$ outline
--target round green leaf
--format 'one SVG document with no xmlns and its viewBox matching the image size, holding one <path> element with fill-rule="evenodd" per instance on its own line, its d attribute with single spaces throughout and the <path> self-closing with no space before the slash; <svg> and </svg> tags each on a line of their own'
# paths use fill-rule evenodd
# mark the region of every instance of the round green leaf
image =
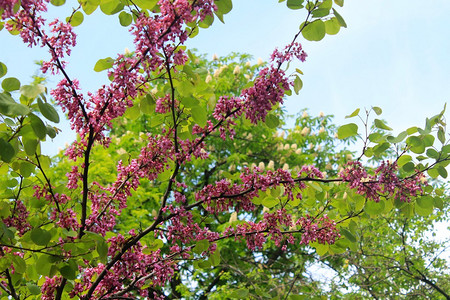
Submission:
<svg viewBox="0 0 450 300">
<path fill-rule="evenodd" d="M 110 57 L 106 57 L 108 58 L 98 60 L 95 65 L 94 67 L 94 71 L 99 72 L 110 68 L 113 66 L 114 60 Z"/>
<path fill-rule="evenodd" d="M 63 277 L 67 279 L 72 280 L 76 279 L 76 272 L 77 270 L 73 268 L 73 267 L 68 264 L 65 265 L 59 269 L 60 273 Z"/>
<path fill-rule="evenodd" d="M 12 145 L 1 138 L 0 139 L 0 154 L 1 160 L 7 163 L 8 163 L 11 161 L 15 154 L 15 151 Z"/>
<path fill-rule="evenodd" d="M 125 27 L 129 26 L 132 22 L 132 15 L 124 11 L 122 11 L 119 15 L 119 21 L 121 25 Z"/>
<path fill-rule="evenodd" d="M 41 84 L 38 84 L 34 85 L 25 85 L 20 87 L 20 91 L 22 95 L 28 98 L 33 99 L 45 91 L 45 87 Z"/>
<path fill-rule="evenodd" d="M 339 140 L 340 139 L 344 139 L 353 136 L 357 135 L 358 127 L 356 124 L 352 123 L 341 126 L 341 127 L 338 128 L 338 132 L 337 132 Z"/>
<path fill-rule="evenodd" d="M 416 201 L 414 208 L 415 208 L 415 212 L 419 215 L 424 216 L 429 216 L 433 211 L 433 206 L 429 207 L 423 207 L 417 202 Z"/>
<path fill-rule="evenodd" d="M 365 212 L 371 216 L 375 216 L 383 212 L 385 207 L 385 205 L 384 201 L 374 202 L 376 201 L 368 201 L 365 206 L 364 209 Z"/>
<path fill-rule="evenodd" d="M 35 166 L 32 164 L 26 161 L 24 161 L 20 163 L 20 173 L 24 178 L 29 177 L 34 170 L 35 170 Z"/>
<path fill-rule="evenodd" d="M 278 127 L 279 123 L 279 118 L 272 114 L 270 114 L 266 116 L 266 118 L 265 123 L 268 127 L 273 129 Z"/>
<path fill-rule="evenodd" d="M 195 122 L 201 127 L 207 126 L 206 125 L 207 119 L 207 115 L 206 110 L 199 106 L 197 106 L 192 108 L 191 109 L 192 117 Z"/>
<path fill-rule="evenodd" d="M 338 20 L 334 17 L 329 20 L 325 21 L 325 28 L 326 34 L 330 35 L 334 35 L 338 33 L 340 31 L 340 27 L 341 27 Z"/>
<path fill-rule="evenodd" d="M 422 196 L 424 197 L 417 198 L 416 203 L 421 207 L 426 209 L 427 208 L 433 208 L 434 200 L 434 198 L 430 196 Z"/>
<path fill-rule="evenodd" d="M 107 15 L 113 15 L 117 13 L 122 10 L 124 6 L 120 1 L 121 0 L 101 0 L 100 4 L 100 8 L 103 13 Z"/>
<path fill-rule="evenodd" d="M 55 123 L 59 123 L 60 119 L 58 114 L 56 110 L 52 105 L 48 103 L 44 103 L 41 99 L 38 99 L 38 106 L 40 111 L 44 117 L 51 121 Z"/>
<path fill-rule="evenodd" d="M 304 7 L 303 4 L 304 0 L 288 0 L 286 4 L 287 4 L 287 7 L 294 10 L 303 8 Z"/>
<path fill-rule="evenodd" d="M 26 139 L 24 138 L 23 142 L 25 151 L 28 156 L 33 156 L 36 152 L 37 146 L 39 142 L 39 140 L 37 139 Z"/>
<path fill-rule="evenodd" d="M 54 127 L 53 127 L 49 125 L 47 125 L 46 128 L 47 132 L 46 132 L 49 137 L 53 139 L 54 138 L 56 137 L 57 133 Z"/>
<path fill-rule="evenodd" d="M 5 91 L 9 92 L 17 90 L 21 89 L 20 88 L 20 82 L 17 78 L 11 77 L 7 78 L 5 78 L 2 83 L 2 87 L 4 90 Z"/>
<path fill-rule="evenodd" d="M 326 31 L 325 29 L 325 25 L 323 21 L 319 19 L 307 24 L 304 28 L 302 32 L 303 37 L 307 40 L 312 41 L 319 41 L 323 39 L 325 35 Z"/>
<path fill-rule="evenodd" d="M 153 9 L 158 2 L 158 0 L 133 0 L 133 3 L 137 5 L 139 7 L 143 9 L 147 9 L 149 10 Z"/>
<path fill-rule="evenodd" d="M 86 1 L 82 1 L 81 3 L 83 11 L 88 15 L 92 14 L 97 8 L 99 6 L 100 2 L 100 0 L 84 0 Z"/>
<path fill-rule="evenodd" d="M 39 117 L 31 113 L 29 116 L 31 121 L 31 125 L 34 132 L 39 139 L 43 140 L 45 137 L 47 133 L 46 125 L 44 123 Z"/>
<path fill-rule="evenodd" d="M 41 246 L 45 246 L 49 243 L 51 239 L 51 235 L 50 232 L 47 231 L 40 228 L 36 228 L 31 231 L 31 235 L 30 236 L 32 241 L 37 245 Z"/>
<path fill-rule="evenodd" d="M 401 167 L 412 160 L 412 157 L 409 155 L 403 155 L 397 160 L 397 164 L 400 168 Z"/>
<path fill-rule="evenodd" d="M 0 113 L 9 116 L 25 115 L 29 113 L 29 108 L 23 104 L 17 103 L 14 100 L 10 95 L 6 93 L 2 93 L 1 95 L 0 93 Z"/>
<path fill-rule="evenodd" d="M 7 72 L 7 68 L 5 64 L 1 62 L 0 63 L 0 78 L 4 76 L 4 74 L 5 76 Z"/>
<path fill-rule="evenodd" d="M 82 12 L 80 11 L 76 11 L 72 16 L 67 18 L 66 21 L 69 21 L 70 23 L 73 27 L 79 26 L 84 20 L 84 16 Z"/>
</svg>

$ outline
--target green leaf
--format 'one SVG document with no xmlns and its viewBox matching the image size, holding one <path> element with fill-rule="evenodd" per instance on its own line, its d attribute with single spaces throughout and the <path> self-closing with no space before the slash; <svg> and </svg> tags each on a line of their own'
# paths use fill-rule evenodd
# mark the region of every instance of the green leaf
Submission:
<svg viewBox="0 0 450 300">
<path fill-rule="evenodd" d="M 411 146 L 411 151 L 417 154 L 420 154 L 424 152 L 425 150 L 425 146 L 423 140 L 416 136 L 410 136 L 406 141 L 407 144 Z"/>
<path fill-rule="evenodd" d="M 357 116 L 359 114 L 360 110 L 358 107 L 355 111 L 354 111 L 349 115 L 344 118 L 351 118 Z"/>
<path fill-rule="evenodd" d="M 425 217 L 431 215 L 433 211 L 433 206 L 427 207 L 423 207 L 417 202 L 416 202 L 414 207 L 415 209 L 415 211 L 418 215 L 425 216 Z"/>
<path fill-rule="evenodd" d="M 344 0 L 334 0 L 334 1 L 338 6 L 343 7 L 344 3 Z"/>
<path fill-rule="evenodd" d="M 203 252 L 208 250 L 209 246 L 209 241 L 207 240 L 199 240 L 198 242 L 197 240 L 195 247 L 193 248 L 193 252 L 197 254 L 201 254 Z"/>
<path fill-rule="evenodd" d="M 147 244 L 147 248 L 152 251 L 155 251 L 163 247 L 164 244 L 162 240 L 158 239 L 154 239 L 154 240 Z"/>
<path fill-rule="evenodd" d="M 201 127 L 202 127 L 206 126 L 207 122 L 207 115 L 206 110 L 199 106 L 197 106 L 192 108 L 191 109 L 192 117 L 195 122 Z"/>
<path fill-rule="evenodd" d="M 52 264 L 52 263 L 50 260 L 50 256 L 45 254 L 42 254 L 36 261 L 35 267 L 38 274 L 45 276 L 49 276 L 50 275 L 50 271 Z"/>
<path fill-rule="evenodd" d="M 402 168 L 404 171 L 410 173 L 408 172 L 413 172 L 415 170 L 415 166 L 413 162 L 409 162 L 405 163 L 402 167 Z"/>
<path fill-rule="evenodd" d="M 232 2 L 231 0 L 217 0 L 213 2 L 217 7 L 217 12 L 221 14 L 222 15 L 224 15 L 228 13 L 232 10 L 233 7 Z"/>
<path fill-rule="evenodd" d="M 372 106 L 372 110 L 378 115 L 381 115 L 382 113 L 382 109 L 379 107 L 374 106 L 373 108 Z"/>
<path fill-rule="evenodd" d="M 436 168 L 432 168 L 427 171 L 428 175 L 433 178 L 437 178 L 439 175 L 438 169 L 435 167 Z"/>
<path fill-rule="evenodd" d="M 279 121 L 278 117 L 272 114 L 268 114 L 266 117 L 265 123 L 269 128 L 274 129 L 278 127 L 280 122 Z"/>
<path fill-rule="evenodd" d="M 371 216 L 375 216 L 383 212 L 385 207 L 385 205 L 384 201 L 374 202 L 376 201 L 368 201 L 365 206 L 364 209 L 365 212 Z"/>
<path fill-rule="evenodd" d="M 307 24 L 304 28 L 302 32 L 303 37 L 307 40 L 312 41 L 319 41 L 323 39 L 325 35 L 326 31 L 325 30 L 325 25 L 323 21 L 319 19 Z"/>
<path fill-rule="evenodd" d="M 214 251 L 215 252 L 211 254 L 209 258 L 210 261 L 212 266 L 217 266 L 219 265 L 221 260 L 220 256 L 220 252 L 219 249 L 217 249 Z"/>
<path fill-rule="evenodd" d="M 59 269 L 60 273 L 63 277 L 67 279 L 72 280 L 76 279 L 76 275 L 77 269 L 72 267 L 71 265 L 67 264 L 64 265 L 64 266 Z"/>
<path fill-rule="evenodd" d="M 106 242 L 103 240 L 98 240 L 97 242 L 97 246 L 96 248 L 97 252 L 99 255 L 100 260 L 105 263 L 107 259 L 108 250 L 108 246 Z"/>
<path fill-rule="evenodd" d="M 20 91 L 22 95 L 28 98 L 33 99 L 37 97 L 37 96 L 45 91 L 45 87 L 41 84 L 38 84 L 34 85 L 27 85 L 21 86 Z"/>
<path fill-rule="evenodd" d="M 12 145 L 1 138 L 0 139 L 0 154 L 1 160 L 7 163 L 9 163 L 15 155 L 15 151 Z"/>
<path fill-rule="evenodd" d="M 269 197 L 271 196 L 263 198 L 261 202 L 262 204 L 263 205 L 268 208 L 271 208 L 279 204 L 279 200 L 273 197 Z"/>
<path fill-rule="evenodd" d="M 443 145 L 445 142 L 445 134 L 444 130 L 442 126 L 439 126 L 438 132 L 437 135 L 439 140 Z"/>
<path fill-rule="evenodd" d="M 241 289 L 234 290 L 230 295 L 231 299 L 232 298 L 244 299 L 247 298 L 249 294 L 249 290 L 245 288 L 241 288 Z"/>
<path fill-rule="evenodd" d="M 44 117 L 51 121 L 55 123 L 59 123 L 60 119 L 58 114 L 56 110 L 52 105 L 48 103 L 44 103 L 41 99 L 38 99 L 38 106 L 40 111 Z"/>
<path fill-rule="evenodd" d="M 31 125 L 33 130 L 37 137 L 41 140 L 45 139 L 45 138 L 47 131 L 46 126 L 41 119 L 37 116 L 31 113 L 29 115 L 31 121 Z"/>
<path fill-rule="evenodd" d="M 34 284 L 28 283 L 27 282 L 27 287 L 29 291 L 32 295 L 38 295 L 42 292 L 41 291 L 40 287 Z"/>
<path fill-rule="evenodd" d="M 400 168 L 401 167 L 412 160 L 412 157 L 409 155 L 402 155 L 399 159 L 398 157 L 397 164 Z"/>
<path fill-rule="evenodd" d="M 407 132 L 405 131 L 402 132 L 396 137 L 395 138 L 392 136 L 387 137 L 387 140 L 391 143 L 399 143 L 403 141 L 407 136 Z"/>
<path fill-rule="evenodd" d="M 333 12 L 335 16 L 339 22 L 342 27 L 347 28 L 347 25 L 344 20 L 342 16 L 333 8 Z"/>
<path fill-rule="evenodd" d="M 328 8 L 319 8 L 314 10 L 313 9 L 312 16 L 314 18 L 319 18 L 324 17 L 330 14 L 330 9 Z"/>
<path fill-rule="evenodd" d="M 88 15 L 92 14 L 97 8 L 99 6 L 100 2 L 100 0 L 81 0 L 80 2 L 82 6 L 84 12 Z"/>
<path fill-rule="evenodd" d="M 20 163 L 20 169 L 19 167 L 20 173 L 25 178 L 30 176 L 33 171 L 34 173 L 35 168 L 36 167 L 32 164 L 26 161 L 24 161 Z"/>
<path fill-rule="evenodd" d="M 53 139 L 54 138 L 56 137 L 57 133 L 55 129 L 55 128 L 50 125 L 46 125 L 46 131 L 48 132 L 46 132 L 49 137 Z"/>
<path fill-rule="evenodd" d="M 55 6 L 60 6 L 64 5 L 66 1 L 64 0 L 51 0 L 50 3 Z"/>
<path fill-rule="evenodd" d="M 287 0 L 286 4 L 288 8 L 293 9 L 293 10 L 300 9 L 304 7 L 303 4 L 304 0 Z"/>
<path fill-rule="evenodd" d="M 357 135 L 358 130 L 358 126 L 356 124 L 352 123 L 351 123 L 339 127 L 337 132 L 338 136 L 339 139 L 343 139 Z"/>
<path fill-rule="evenodd" d="M 437 170 L 440 176 L 445 179 L 446 177 L 447 179 L 448 174 L 446 168 L 441 165 L 440 164 L 437 168 Z"/>
<path fill-rule="evenodd" d="M 416 202 L 420 207 L 425 208 L 433 208 L 434 204 L 434 198 L 430 196 L 426 195 L 427 196 L 424 196 L 417 198 Z"/>
<path fill-rule="evenodd" d="M 3 87 L 4 91 L 9 92 L 17 90 L 21 89 L 20 88 L 20 82 L 17 78 L 11 77 L 7 78 L 5 78 L 2 82 L 2 89 Z"/>
<path fill-rule="evenodd" d="M 99 72 L 108 69 L 112 67 L 114 63 L 114 60 L 110 57 L 106 57 L 108 58 L 100 59 L 96 62 L 96 63 L 94 67 L 94 71 L 97 72 Z"/>
<path fill-rule="evenodd" d="M 41 246 L 45 246 L 49 243 L 51 239 L 51 235 L 50 232 L 47 231 L 40 228 L 35 228 L 31 231 L 31 235 L 30 236 L 32 241 L 37 245 Z"/>
<path fill-rule="evenodd" d="M 437 159 L 439 158 L 439 154 L 435 149 L 429 148 L 428 150 L 427 148 L 426 155 L 431 158 Z"/>
<path fill-rule="evenodd" d="M 132 15 L 124 11 L 122 11 L 119 15 L 119 21 L 121 25 L 125 27 L 129 26 L 132 22 Z"/>
<path fill-rule="evenodd" d="M 140 104 L 140 108 L 143 114 L 150 114 L 154 113 L 155 109 L 155 101 L 151 95 L 147 94 L 144 98 L 141 99 Z"/>
<path fill-rule="evenodd" d="M 25 115 L 29 113 L 30 111 L 28 107 L 22 104 L 16 103 L 12 97 L 9 94 L 5 93 L 1 93 L 0 96 L 0 113 L 9 116 Z"/>
<path fill-rule="evenodd" d="M 66 20 L 66 22 L 68 22 L 74 27 L 81 25 L 84 20 L 84 16 L 82 12 L 80 11 L 76 11 L 71 17 L 67 17 Z"/>
<path fill-rule="evenodd" d="M 297 95 L 298 95 L 300 90 L 302 89 L 303 85 L 303 83 L 301 79 L 298 75 L 295 76 L 294 85 L 294 90 Z"/>
<path fill-rule="evenodd" d="M 340 24 L 336 17 L 334 17 L 326 21 L 325 22 L 325 28 L 326 34 L 330 35 L 334 35 L 338 33 L 340 30 Z"/>
<path fill-rule="evenodd" d="M 355 236 L 349 231 L 347 229 L 343 228 L 344 229 L 340 229 L 340 233 L 342 233 L 350 242 L 355 243 L 357 240 Z"/>
<path fill-rule="evenodd" d="M 7 71 L 7 67 L 4 63 L 0 62 L 0 78 L 4 76 L 5 74 L 6 76 Z"/>
<path fill-rule="evenodd" d="M 101 0 L 100 3 L 100 8 L 103 13 L 107 15 L 113 15 L 117 13 L 123 9 L 124 7 L 120 0 Z"/>
<path fill-rule="evenodd" d="M 145 9 L 149 10 L 153 9 L 158 2 L 160 0 L 133 0 L 133 3 L 137 5 L 139 7 L 143 9 Z"/>
<path fill-rule="evenodd" d="M 375 128 L 376 127 L 380 129 L 387 130 L 391 131 L 393 129 L 391 128 L 385 124 L 382 120 L 376 119 L 374 121 Z"/>
</svg>

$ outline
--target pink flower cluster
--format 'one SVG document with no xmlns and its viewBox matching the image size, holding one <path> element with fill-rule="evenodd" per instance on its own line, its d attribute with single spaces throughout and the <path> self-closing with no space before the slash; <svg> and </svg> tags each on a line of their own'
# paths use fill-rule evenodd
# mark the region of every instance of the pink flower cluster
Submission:
<svg viewBox="0 0 450 300">
<path fill-rule="evenodd" d="M 133 285 L 133 290 L 138 290 L 141 297 L 148 297 L 148 290 L 143 287 L 146 282 L 150 280 L 154 286 L 161 286 L 171 279 L 176 269 L 176 265 L 173 260 L 162 257 L 160 250 L 150 251 L 139 242 L 125 252 L 120 259 L 106 274 L 104 278 L 96 288 L 93 296 L 99 299 L 107 296 L 114 297 L 129 285 Z M 105 269 L 105 265 L 100 263 L 95 267 L 88 267 L 84 268 L 81 274 L 81 282 L 76 282 L 74 288 L 71 293 L 71 297 L 78 296 L 83 299 L 83 293 L 90 289 L 92 285 L 92 281 Z M 107 240 L 109 246 L 108 251 L 108 256 L 112 257 L 122 250 L 123 246 L 129 241 L 119 234 Z M 133 297 L 133 293 L 125 293 L 120 297 Z M 130 232 L 133 238 L 135 232 Z"/>
<path fill-rule="evenodd" d="M 245 109 L 245 115 L 251 122 L 255 124 L 259 121 L 264 122 L 267 114 L 272 108 L 274 105 L 283 103 L 283 98 L 286 91 L 290 89 L 290 82 L 283 71 L 272 66 L 261 69 L 258 76 L 255 80 L 254 86 L 244 89 L 241 93 Z"/>
<path fill-rule="evenodd" d="M 48 277 L 46 275 L 45 280 L 41 288 L 42 298 L 42 300 L 51 300 L 55 299 L 55 294 L 57 287 L 61 284 L 62 276 L 58 276 Z"/>
<path fill-rule="evenodd" d="M 356 189 L 358 194 L 365 195 L 367 198 L 379 203 L 381 196 L 388 197 L 394 197 L 402 201 L 409 202 L 411 198 L 423 193 L 421 178 L 425 176 L 420 172 L 415 176 L 402 179 L 397 176 L 398 168 L 396 162 L 392 163 L 383 161 L 379 167 L 375 170 L 374 175 L 369 175 L 360 162 L 349 162 L 344 170 L 339 173 L 339 175 L 344 181 L 349 183 L 349 188 Z"/>
<path fill-rule="evenodd" d="M 248 248 L 253 251 L 262 248 L 268 237 L 274 242 L 276 246 L 280 247 L 284 250 L 286 250 L 287 246 L 284 242 L 291 244 L 295 243 L 295 239 L 291 232 L 286 231 L 293 225 L 291 214 L 287 214 L 286 209 L 282 208 L 273 213 L 265 213 L 263 219 L 257 223 L 250 221 L 244 222 L 246 223 L 236 225 L 235 227 L 231 226 L 227 228 L 222 234 L 223 237 L 227 237 L 234 236 L 236 241 L 237 240 L 245 239 Z"/>
<path fill-rule="evenodd" d="M 302 217 L 295 223 L 301 226 L 302 236 L 300 243 L 306 245 L 312 242 L 317 242 L 321 244 L 325 244 L 326 243 L 330 244 L 334 244 L 335 240 L 340 237 L 340 235 L 336 227 L 335 221 L 329 219 L 327 215 L 325 215 L 316 219 L 311 217 L 309 215 Z"/>
<path fill-rule="evenodd" d="M 26 207 L 22 201 L 20 200 L 15 200 L 10 216 L 7 217 L 2 220 L 4 224 L 8 227 L 12 227 L 17 229 L 20 236 L 21 236 L 31 229 L 31 226 L 27 220 L 29 213 Z"/>
<path fill-rule="evenodd" d="M 280 66 L 285 62 L 291 61 L 295 56 L 298 59 L 303 62 L 306 60 L 307 54 L 303 51 L 302 46 L 301 44 L 297 42 L 293 42 L 292 44 L 286 46 L 283 52 L 281 52 L 277 49 L 275 49 L 271 56 L 271 61 L 276 63 Z"/>
</svg>

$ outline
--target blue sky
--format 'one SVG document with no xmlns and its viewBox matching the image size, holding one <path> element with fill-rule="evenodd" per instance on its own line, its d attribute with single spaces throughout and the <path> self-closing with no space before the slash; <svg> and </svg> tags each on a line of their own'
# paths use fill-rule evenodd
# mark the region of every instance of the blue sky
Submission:
<svg viewBox="0 0 450 300">
<path fill-rule="evenodd" d="M 450 2 L 445 0 L 434 0 L 427 3 L 415 0 L 405 1 L 366 0 L 362 1 L 346 1 L 344 7 L 337 9 L 347 22 L 348 28 L 344 28 L 335 36 L 327 36 L 320 42 L 300 41 L 308 55 L 307 62 L 294 66 L 302 69 L 304 86 L 299 95 L 290 97 L 285 104 L 290 115 L 308 107 L 313 115 L 322 112 L 335 115 L 335 120 L 339 125 L 347 121 L 343 117 L 358 107 L 380 106 L 384 112 L 382 116 L 398 132 L 414 125 L 423 125 L 425 118 L 438 113 L 449 99 L 450 89 L 450 38 L 450 21 L 448 17 Z M 226 55 L 233 51 L 252 54 L 256 60 L 259 56 L 265 61 L 275 47 L 282 47 L 290 42 L 305 16 L 305 12 L 289 10 L 284 3 L 279 4 L 277 0 L 234 0 L 234 8 L 225 18 L 225 25 L 216 20 L 211 28 L 201 31 L 199 35 L 188 43 L 189 47 L 196 48 L 202 53 Z M 105 16 L 98 12 L 86 17 L 84 23 L 75 29 L 78 34 L 78 45 L 73 51 L 68 70 L 71 77 L 79 79 L 84 90 L 96 90 L 100 84 L 107 82 L 105 73 L 95 73 L 92 68 L 97 60 L 108 56 L 115 57 L 116 53 L 123 52 L 126 47 L 133 49 L 132 41 L 125 28 L 121 27 L 116 16 Z M 48 57 L 46 51 L 38 48 L 31 49 L 22 44 L 19 38 L 11 36 L 4 30 L 0 32 L 0 58 L 9 68 L 8 76 L 18 77 L 22 83 L 28 83 L 30 75 L 37 70 L 32 61 Z M 63 133 L 55 140 L 56 144 L 47 144 L 46 149 L 52 153 L 74 137 L 66 126 L 62 126 Z M 69 7 L 51 8 L 50 15 L 63 19 L 72 11 Z M 54 77 L 50 82 L 50 86 L 58 82 Z"/>
</svg>

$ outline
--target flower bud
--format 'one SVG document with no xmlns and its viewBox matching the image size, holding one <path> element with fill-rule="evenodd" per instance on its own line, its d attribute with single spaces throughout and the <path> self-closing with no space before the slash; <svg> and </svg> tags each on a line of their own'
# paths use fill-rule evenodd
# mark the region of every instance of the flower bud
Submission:
<svg viewBox="0 0 450 300">
<path fill-rule="evenodd" d="M 291 149 L 296 150 L 298 146 L 297 147 L 297 143 L 296 145 L 295 143 L 291 145 Z"/>
<path fill-rule="evenodd" d="M 322 111 L 319 112 L 319 117 L 322 118 L 324 117 L 324 112 Z"/>
<path fill-rule="evenodd" d="M 273 170 L 274 168 L 274 161 L 272 160 L 270 160 L 267 166 L 267 169 L 269 169 Z"/>
<path fill-rule="evenodd" d="M 263 64 L 263 60 L 260 58 L 258 58 L 257 61 L 258 66 L 261 66 Z"/>
<path fill-rule="evenodd" d="M 282 169 L 286 171 L 289 169 L 289 165 L 286 163 L 284 164 Z"/>
<path fill-rule="evenodd" d="M 206 83 L 208 83 L 212 81 L 212 76 L 209 74 L 208 74 L 205 80 Z"/>
<path fill-rule="evenodd" d="M 258 166 L 262 172 L 263 171 L 265 170 L 265 166 L 264 162 L 260 162 L 258 165 Z"/>
<path fill-rule="evenodd" d="M 303 136 L 305 136 L 309 134 L 310 133 L 310 129 L 307 127 L 306 127 L 302 129 L 301 134 Z"/>
<path fill-rule="evenodd" d="M 299 155 L 300 154 L 302 153 L 302 149 L 300 148 L 298 148 L 295 152 L 295 154 Z"/>
<path fill-rule="evenodd" d="M 319 135 L 320 134 L 325 132 L 325 128 L 322 126 L 319 131 Z"/>
<path fill-rule="evenodd" d="M 290 149 L 290 145 L 289 144 L 285 144 L 284 146 L 284 150 L 289 150 Z"/>
<path fill-rule="evenodd" d="M 213 76 L 216 78 L 219 76 L 222 71 L 220 67 L 218 70 L 217 68 L 214 72 Z"/>
<path fill-rule="evenodd" d="M 235 75 L 238 75 L 240 72 L 240 66 L 238 65 L 237 64 L 233 71 L 234 76 Z"/>
<path fill-rule="evenodd" d="M 218 57 L 216 53 L 214 53 L 212 57 L 213 62 L 214 61 L 217 61 L 218 59 Z"/>
<path fill-rule="evenodd" d="M 307 118 L 308 116 L 308 114 L 305 110 L 302 115 L 302 118 Z"/>
<path fill-rule="evenodd" d="M 251 78 L 249 74 L 245 74 L 244 76 L 247 80 L 251 80 L 249 79 Z"/>
</svg>

